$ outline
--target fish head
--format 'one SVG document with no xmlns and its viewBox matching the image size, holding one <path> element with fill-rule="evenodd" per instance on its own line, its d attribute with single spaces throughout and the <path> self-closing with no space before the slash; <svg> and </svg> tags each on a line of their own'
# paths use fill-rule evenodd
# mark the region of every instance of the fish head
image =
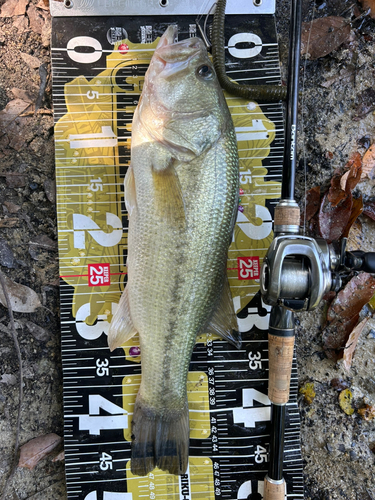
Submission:
<svg viewBox="0 0 375 500">
<path fill-rule="evenodd" d="M 206 47 L 201 39 L 194 37 L 175 42 L 177 32 L 175 27 L 170 26 L 161 38 L 150 63 L 145 79 L 145 84 L 143 88 L 140 113 L 145 117 L 144 123 L 150 134 L 168 147 L 174 149 L 176 156 L 188 160 L 199 155 L 206 149 L 216 142 L 227 126 L 229 114 L 222 90 L 218 81 L 212 64 L 208 56 Z"/>
</svg>

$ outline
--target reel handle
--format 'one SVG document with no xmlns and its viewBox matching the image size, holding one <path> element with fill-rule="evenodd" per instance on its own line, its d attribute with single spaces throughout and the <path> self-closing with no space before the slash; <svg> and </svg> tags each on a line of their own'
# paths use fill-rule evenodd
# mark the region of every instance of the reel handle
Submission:
<svg viewBox="0 0 375 500">
<path fill-rule="evenodd" d="M 375 273 L 375 252 L 365 252 L 358 250 L 359 251 L 346 252 L 345 259 L 345 266 L 351 269 L 359 270 L 364 271 L 370 273 Z"/>
</svg>

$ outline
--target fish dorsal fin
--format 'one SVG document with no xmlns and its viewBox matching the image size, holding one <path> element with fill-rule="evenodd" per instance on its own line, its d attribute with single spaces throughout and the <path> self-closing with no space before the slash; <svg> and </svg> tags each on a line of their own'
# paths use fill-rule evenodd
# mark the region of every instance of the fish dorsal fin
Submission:
<svg viewBox="0 0 375 500">
<path fill-rule="evenodd" d="M 111 351 L 122 345 L 135 335 L 137 331 L 134 326 L 131 317 L 128 296 L 128 288 L 127 285 L 122 295 L 116 311 L 113 316 L 108 333 L 108 344 Z"/>
<path fill-rule="evenodd" d="M 203 330 L 206 332 L 218 335 L 232 344 L 237 348 L 241 348 L 241 337 L 238 326 L 237 317 L 234 310 L 233 302 L 228 280 L 228 277 L 225 275 L 223 288 L 220 300 L 208 326 Z"/>
<path fill-rule="evenodd" d="M 125 176 L 124 184 L 125 198 L 125 203 L 129 216 L 130 216 L 133 210 L 137 204 L 136 196 L 135 181 L 133 169 L 130 165 Z"/>
<path fill-rule="evenodd" d="M 181 186 L 178 176 L 174 167 L 175 160 L 173 158 L 165 168 L 152 168 L 154 192 L 155 208 L 161 219 L 169 225 L 179 228 L 184 228 L 186 225 L 186 219 L 185 210 Z"/>
</svg>

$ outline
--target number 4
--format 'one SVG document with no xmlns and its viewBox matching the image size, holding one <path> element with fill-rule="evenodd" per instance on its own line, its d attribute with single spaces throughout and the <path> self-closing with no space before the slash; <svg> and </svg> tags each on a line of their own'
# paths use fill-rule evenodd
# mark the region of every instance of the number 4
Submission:
<svg viewBox="0 0 375 500">
<path fill-rule="evenodd" d="M 89 397 L 89 415 L 79 415 L 79 430 L 88 430 L 90 434 L 99 435 L 101 430 L 120 429 L 128 429 L 128 412 L 121 407 L 111 402 L 100 395 L 96 394 L 91 394 Z M 101 416 L 99 413 L 101 408 L 110 414 L 110 415 Z"/>
</svg>

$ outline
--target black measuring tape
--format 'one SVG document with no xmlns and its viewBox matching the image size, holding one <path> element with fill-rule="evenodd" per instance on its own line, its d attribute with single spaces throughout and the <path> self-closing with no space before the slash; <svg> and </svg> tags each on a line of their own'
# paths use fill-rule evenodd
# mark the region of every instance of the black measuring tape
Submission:
<svg viewBox="0 0 375 500">
<path fill-rule="evenodd" d="M 68 16 L 59 2 L 52 29 L 53 94 L 55 123 L 58 230 L 61 285 L 61 315 L 64 398 L 66 478 L 69 499 L 101 500 L 174 499 L 208 500 L 261 498 L 268 464 L 270 402 L 267 395 L 268 371 L 267 328 L 270 307 L 264 305 L 258 292 L 260 266 L 272 238 L 273 209 L 279 198 L 283 144 L 283 117 L 281 104 L 258 104 L 226 96 L 236 129 L 240 161 L 240 204 L 237 222 L 228 258 L 228 274 L 243 341 L 240 351 L 213 335 L 199 337 L 191 360 L 188 384 L 191 434 L 189 468 L 185 476 L 172 476 L 156 469 L 146 477 L 133 476 L 130 471 L 131 427 L 132 411 L 141 376 L 141 360 L 137 336 L 110 354 L 106 336 L 111 318 L 126 282 L 127 220 L 123 196 L 123 181 L 130 159 L 131 120 L 141 92 L 144 75 L 158 39 L 170 23 L 178 25 L 179 39 L 199 35 L 195 21 L 197 15 L 109 15 L 102 6 L 102 15 L 91 15 L 89 2 L 75 4 L 87 10 Z M 274 18 L 271 14 L 237 15 L 232 13 L 226 18 L 227 74 L 238 82 L 278 83 L 280 79 L 277 41 Z M 294 364 L 287 418 L 284 465 L 288 499 L 303 499 L 302 462 L 300 452 L 296 368 Z"/>
</svg>

